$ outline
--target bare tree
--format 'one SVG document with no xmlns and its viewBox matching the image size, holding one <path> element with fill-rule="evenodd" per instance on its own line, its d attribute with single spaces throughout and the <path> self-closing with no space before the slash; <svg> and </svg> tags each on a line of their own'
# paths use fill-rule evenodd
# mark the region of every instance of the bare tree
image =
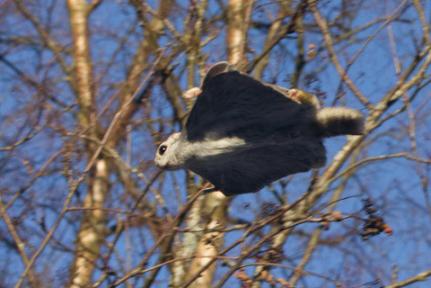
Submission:
<svg viewBox="0 0 431 288">
<path fill-rule="evenodd" d="M 320 287 L 427 287 L 431 284 L 430 237 L 431 205 L 429 180 L 431 159 L 430 141 L 431 71 L 430 1 L 274 1 L 270 0 L 182 1 L 168 0 L 152 1 L 52 0 L 46 1 L 6 0 L 0 3 L 0 172 L 0 244 L 1 268 L 0 286 L 10 287 Z M 209 65 L 225 59 L 241 70 L 267 82 L 315 94 L 323 106 L 348 106 L 360 110 L 366 117 L 366 134 L 326 140 L 328 159 L 325 168 L 287 177 L 254 194 L 226 197 L 222 192 L 200 193 L 211 184 L 188 171 L 162 172 L 152 162 L 156 147 L 170 133 L 182 129 L 194 101 L 182 95 L 184 91 L 199 85 Z"/>
</svg>

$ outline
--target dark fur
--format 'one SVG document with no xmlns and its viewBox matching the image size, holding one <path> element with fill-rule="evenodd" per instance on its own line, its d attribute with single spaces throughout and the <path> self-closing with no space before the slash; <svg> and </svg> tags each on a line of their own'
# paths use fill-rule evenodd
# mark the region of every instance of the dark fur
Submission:
<svg viewBox="0 0 431 288">
<path fill-rule="evenodd" d="M 299 104 L 291 100 L 275 90 L 248 76 L 235 71 L 230 71 L 205 80 L 202 89 L 202 93 L 198 98 L 186 124 L 188 141 L 198 141 L 206 138 L 239 137 L 251 142 L 272 139 L 282 141 L 286 139 L 296 138 L 300 135 L 305 136 L 314 136 L 320 134 L 315 130 L 317 127 L 314 122 L 315 110 L 313 106 Z"/>
<path fill-rule="evenodd" d="M 242 149 L 232 152 L 208 157 L 204 159 L 191 159 L 187 165 L 191 170 L 207 179 L 218 189 L 222 191 L 227 195 L 232 195 L 258 191 L 266 185 L 287 175 L 307 171 L 311 169 L 323 166 L 325 162 L 325 150 L 323 145 L 319 139 L 315 138 L 309 139 L 305 138 L 301 138 L 285 142 L 261 145 Z"/>
<path fill-rule="evenodd" d="M 266 185 L 287 175 L 306 171 L 324 165 L 326 156 L 325 149 L 322 143 L 322 137 L 343 134 L 354 129 L 354 124 L 348 120 L 335 122 L 331 119 L 324 125 L 318 122 L 315 106 L 295 102 L 269 86 L 248 76 L 235 71 L 220 73 L 216 68 L 214 74 L 204 79 L 201 95 L 197 99 L 186 124 L 186 137 L 190 142 L 229 137 L 237 137 L 245 140 L 246 144 L 235 151 L 202 158 L 193 157 L 187 161 L 186 167 L 207 179 L 227 195 L 231 195 L 257 191 Z"/>
</svg>

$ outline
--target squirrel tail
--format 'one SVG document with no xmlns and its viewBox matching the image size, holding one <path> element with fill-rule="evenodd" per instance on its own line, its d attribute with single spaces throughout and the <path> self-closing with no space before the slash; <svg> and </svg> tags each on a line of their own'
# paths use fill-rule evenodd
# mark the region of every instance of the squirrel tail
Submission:
<svg viewBox="0 0 431 288">
<path fill-rule="evenodd" d="M 324 137 L 329 137 L 341 135 L 359 135 L 363 134 L 364 130 L 364 119 L 361 113 L 356 110 L 343 107 L 329 107 L 318 110 L 316 116 L 319 129 Z"/>
</svg>

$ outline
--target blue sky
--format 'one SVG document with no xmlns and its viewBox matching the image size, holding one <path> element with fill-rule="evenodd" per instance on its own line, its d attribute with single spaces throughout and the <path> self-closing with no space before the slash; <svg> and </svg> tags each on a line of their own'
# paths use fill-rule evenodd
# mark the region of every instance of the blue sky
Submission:
<svg viewBox="0 0 431 288">
<path fill-rule="evenodd" d="M 357 236 L 352 236 L 338 247 L 326 247 L 315 254 L 306 270 L 345 280 L 356 259 L 367 259 L 370 269 L 359 272 L 364 283 L 380 278 L 386 285 L 393 266 L 400 266 L 399 279 L 405 279 L 431 267 L 430 242 L 431 214 L 422 211 L 425 201 L 416 168 L 429 176 L 429 168 L 422 165 L 418 168 L 409 161 L 399 159 L 376 163 L 360 169 L 348 183 L 343 196 L 361 195 L 339 203 L 338 209 L 347 213 L 360 211 L 363 197 L 371 195 L 385 219 L 395 230 L 394 236 L 380 235 L 364 242 Z M 98 84 L 97 106 L 101 108 L 115 91 L 115 84 L 123 80 L 142 33 L 139 29 L 130 30 L 136 24 L 135 13 L 122 1 L 106 1 L 91 16 L 92 42 L 91 50 L 96 74 L 109 68 Z M 375 37 L 366 47 L 348 73 L 365 95 L 375 104 L 397 81 L 390 51 L 387 27 L 377 32 L 384 23 L 379 23 L 351 38 L 358 43 L 341 52 L 342 45 L 336 47 L 341 62 L 344 66 L 364 45 L 364 40 L 376 33 Z M 51 129 L 43 129 L 38 136 L 12 153 L 12 160 L 6 161 L 7 153 L 0 152 L 1 189 L 10 195 L 29 182 L 30 174 L 22 166 L 22 159 L 27 159 L 38 167 L 63 145 L 63 140 Z M 34 90 L 22 85 L 14 72 L 0 62 L 0 91 L 1 146 L 5 145 L 23 123 L 37 116 L 36 109 L 21 117 L 12 117 L 13 111 L 23 110 L 35 95 Z M 42 67 L 52 61 L 52 54 L 34 49 L 17 48 L 12 52 L 0 41 L 0 52 L 34 79 L 39 80 L 49 74 L 57 97 L 69 105 L 76 102 L 58 66 Z M 51 204 L 63 199 L 67 191 L 65 179 L 58 173 L 37 180 L 29 189 L 29 195 L 40 195 L 35 204 L 35 214 L 26 215 L 26 229 L 35 231 L 31 241 L 38 247 L 42 232 L 37 225 L 38 218 L 44 217 L 49 228 L 59 211 L 46 208 Z M 407 118 L 405 113 L 381 127 L 370 137 L 386 132 L 361 153 L 362 157 L 409 150 L 409 140 L 400 131 Z M 281 41 L 271 54 L 272 59 L 263 79 L 289 87 L 288 78 L 295 66 L 292 57 L 296 52 L 294 35 Z M 391 24 L 397 47 L 397 51 L 404 68 L 411 61 L 414 41 L 422 36 L 414 10 L 410 8 L 400 17 L 414 22 L 401 21 Z M 328 65 L 326 54 L 322 52 L 316 60 L 306 65 L 304 75 L 318 69 L 317 81 L 307 88 L 303 77 L 299 88 L 318 89 L 326 93 L 323 103 L 330 105 L 339 86 L 339 76 L 332 65 Z M 229 210 L 230 216 L 253 220 L 264 202 L 277 202 L 269 191 L 265 189 L 258 193 L 238 196 L 232 202 Z M 422 157 L 430 157 L 426 136 L 430 136 L 431 119 L 426 115 L 431 103 L 423 104 L 431 91 L 427 86 L 412 105 L 418 120 L 417 126 L 418 152 Z M 169 211 L 174 215 L 179 206 L 185 203 L 184 172 L 165 172 L 165 182 L 162 187 Z M 152 159 L 155 149 L 151 142 L 148 129 L 143 124 L 132 131 L 132 167 Z M 131 263 L 136 265 L 153 242 L 147 230 L 134 229 L 122 237 L 117 245 L 118 253 L 126 253 L 127 240 L 136 250 Z M 377 18 L 393 13 L 401 1 L 365 1 L 364 7 L 355 18 L 353 26 L 362 25 Z M 161 90 L 155 89 L 150 100 L 154 111 L 149 116 L 142 110 L 133 118 L 138 121 L 150 118 L 170 117 L 172 112 Z M 58 3 L 54 9 L 52 36 L 63 44 L 69 45 L 67 14 L 63 4 Z M 0 34 L 7 36 L 35 35 L 34 30 L 25 22 L 11 15 L 0 21 Z M 37 263 L 52 263 L 56 271 L 67 273 L 71 257 L 53 245 L 47 248 Z M 226 59 L 224 27 L 219 23 L 219 35 L 203 51 L 208 54 L 208 64 Z M 72 248 L 77 225 L 66 220 L 75 221 L 74 216 L 67 217 L 55 234 L 55 239 Z M 295 176 L 287 189 L 288 200 L 292 201 L 304 192 L 309 182 L 309 172 Z M 301 254 L 306 240 L 295 234 L 285 247 L 285 253 L 294 263 Z M 261 50 L 265 33 L 253 30 L 249 35 L 249 46 L 254 50 L 247 55 L 250 59 Z M 124 190 L 113 177 L 111 206 L 128 209 L 132 203 L 118 203 Z M 359 224 L 349 220 L 340 224 L 336 223 L 321 237 L 327 239 Z M 346 141 L 344 137 L 325 140 L 329 161 Z M 24 194 L 8 212 L 12 215 L 22 215 L 26 202 L 35 199 Z M 264 13 L 257 11 L 253 15 L 253 20 L 268 21 L 267 15 L 275 9 L 271 1 L 257 1 L 267 9 Z M 0 244 L 0 256 L 12 258 L 15 265 L 9 269 L 21 271 L 21 262 L 7 247 Z M 343 87 L 345 105 L 365 111 L 347 88 Z M 335 16 L 329 5 L 339 6 L 342 1 L 326 1 L 321 8 L 322 15 L 331 19 Z M 73 129 L 75 122 L 73 112 L 64 112 L 60 118 L 65 127 Z M 320 34 L 310 32 L 305 35 L 305 44 L 323 45 Z M 180 32 L 184 30 L 183 25 L 185 10 L 170 18 Z M 132 35 L 118 52 L 116 41 L 127 33 Z M 219 13 L 216 1 L 209 1 L 208 16 Z M 46 9 L 43 5 L 34 9 L 35 14 L 46 20 Z M 312 287 L 319 287 L 320 279 L 307 276 L 306 282 Z M 180 72 L 186 60 L 183 53 L 175 60 L 179 65 L 175 73 Z M 242 233 L 235 232 L 227 234 L 226 243 L 234 241 Z M 74 163 L 77 170 L 82 169 L 86 161 L 77 157 Z M 179 130 L 178 125 L 164 127 L 164 134 Z M 299 230 L 312 231 L 317 225 L 303 225 Z M 160 40 L 161 45 L 167 45 L 171 40 L 168 34 Z M 186 72 L 180 78 L 181 88 L 186 89 Z M 178 200 L 173 183 L 177 183 L 182 194 Z M 424 11 L 431 11 L 431 1 L 424 1 Z M 431 283 L 427 281 L 411 287 L 428 287 Z M 276 275 L 283 276 L 283 269 L 273 269 Z M 102 122 L 109 123 L 111 115 L 105 115 Z M 238 281 L 232 278 L 228 285 L 237 285 Z M 150 193 L 147 201 L 155 201 L 154 195 Z M 158 276 L 161 280 L 167 275 L 165 270 Z M 188 1 L 179 1 L 185 9 Z M 137 235 L 145 235 L 143 244 Z M 1 221 L 0 231 L 7 231 Z M 113 215 L 108 224 L 116 223 Z M 239 250 L 234 250 L 229 255 L 237 255 Z M 150 5 L 156 6 L 157 1 L 149 1 Z M 28 133 L 28 128 L 24 128 L 21 135 Z M 351 249 L 349 256 L 343 249 Z M 71 57 L 66 57 L 67 62 L 71 64 Z M 365 194 L 364 187 L 371 187 Z M 196 85 L 201 80 L 196 76 Z M 391 110 L 399 108 L 397 103 Z M 82 184 L 81 192 L 87 188 Z M 37 266 L 41 272 L 45 267 Z M 111 265 L 119 265 L 113 260 Z M 328 201 L 326 196 L 321 202 Z M 161 216 L 165 211 L 158 211 Z"/>
</svg>

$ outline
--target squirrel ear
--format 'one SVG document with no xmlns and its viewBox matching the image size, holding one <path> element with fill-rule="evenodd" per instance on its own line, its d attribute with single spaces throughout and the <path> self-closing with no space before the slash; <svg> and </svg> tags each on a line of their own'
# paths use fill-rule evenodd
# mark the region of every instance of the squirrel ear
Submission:
<svg viewBox="0 0 431 288">
<path fill-rule="evenodd" d="M 208 79 L 214 77 L 218 75 L 229 71 L 232 70 L 232 69 L 231 65 L 227 62 L 226 61 L 222 61 L 215 64 L 210 67 L 205 77 L 205 79 Z"/>
</svg>

